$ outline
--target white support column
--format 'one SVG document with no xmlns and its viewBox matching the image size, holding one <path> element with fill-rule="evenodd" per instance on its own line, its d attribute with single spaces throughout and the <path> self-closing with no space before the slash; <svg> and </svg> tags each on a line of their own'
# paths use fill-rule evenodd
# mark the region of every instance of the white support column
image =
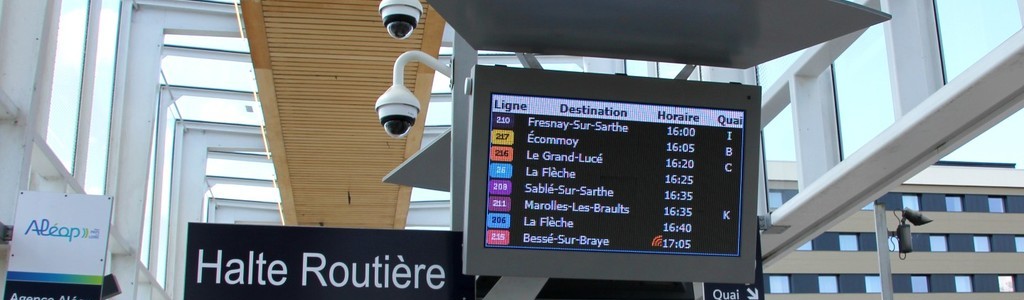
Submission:
<svg viewBox="0 0 1024 300">
<path fill-rule="evenodd" d="M 163 39 L 163 14 L 143 7 L 136 8 L 130 0 L 122 3 L 122 12 L 115 74 L 108 167 L 107 191 L 115 200 L 112 224 L 128 244 L 129 254 L 113 256 L 110 272 L 114 273 L 123 292 L 118 298 L 130 298 L 136 295 L 136 281 L 138 275 L 143 216 L 146 200 L 151 157 L 155 110 L 157 105 L 160 67 L 160 49 Z"/>
<path fill-rule="evenodd" d="M 92 123 L 93 101 L 93 96 L 95 88 L 95 74 L 97 62 L 97 51 L 100 32 L 100 20 L 103 1 L 91 1 L 88 14 L 85 51 L 80 99 L 79 114 L 74 159 L 73 175 L 79 186 L 84 186 L 86 180 L 88 156 L 90 151 L 89 144 Z"/>
<path fill-rule="evenodd" d="M 176 138 L 171 183 L 170 229 L 168 235 L 167 273 L 165 289 L 175 299 L 184 299 L 184 287 L 187 235 L 188 222 L 202 222 L 204 216 L 204 205 L 208 188 L 206 181 L 206 164 L 210 149 L 226 149 L 244 151 L 263 151 L 264 145 L 259 127 L 253 127 L 226 125 L 214 125 L 184 122 L 180 122 L 176 134 L 180 139 Z"/>
<path fill-rule="evenodd" d="M 6 114 L 6 118 L 0 118 L 0 166 L 0 223 L 13 224 L 18 192 L 27 188 L 29 180 L 29 163 L 33 149 L 33 128 L 30 124 L 36 122 L 32 117 L 37 82 L 38 74 L 46 69 L 40 67 L 41 53 L 47 44 L 55 43 L 54 39 L 49 38 L 49 26 L 53 17 L 52 12 L 54 7 L 52 1 L 4 1 L 0 13 L 0 95 Z M 8 265 L 7 250 L 0 251 L 0 270 L 6 270 Z M 6 272 L 0 272 L 0 282 L 6 281 Z"/>
<path fill-rule="evenodd" d="M 1018 0 L 1018 7 L 1020 12 L 1020 16 L 1022 24 L 1024 24 L 1024 0 Z"/>
<path fill-rule="evenodd" d="M 183 299 L 184 274 L 186 254 L 184 250 L 187 237 L 187 222 L 199 222 L 202 216 L 202 208 L 204 196 L 206 189 L 205 180 L 207 153 L 205 132 L 180 128 L 185 126 L 179 123 L 178 130 L 183 130 L 183 140 L 175 142 L 174 162 L 172 170 L 170 206 L 170 228 L 168 235 L 167 273 L 165 290 L 172 294 L 174 299 Z"/>
<path fill-rule="evenodd" d="M 884 23 L 890 78 L 892 88 L 894 115 L 899 118 L 914 108 L 925 99 L 943 86 L 943 77 L 935 16 L 934 2 L 928 1 L 882 0 L 882 8 L 893 16 L 890 21 Z"/>
<path fill-rule="evenodd" d="M 806 76 L 800 75 L 794 76 L 790 85 L 791 101 L 794 121 L 798 167 L 798 185 L 800 190 L 809 185 L 839 162 L 839 147 L 835 105 L 831 72 L 831 68 L 827 68 L 817 76 Z"/>
</svg>

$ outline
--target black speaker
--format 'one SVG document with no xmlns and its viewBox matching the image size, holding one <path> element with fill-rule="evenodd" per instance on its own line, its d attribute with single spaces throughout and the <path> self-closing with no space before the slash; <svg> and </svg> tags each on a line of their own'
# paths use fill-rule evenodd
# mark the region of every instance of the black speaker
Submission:
<svg viewBox="0 0 1024 300">
<path fill-rule="evenodd" d="M 112 274 L 108 274 L 103 277 L 101 292 L 101 299 L 109 299 L 122 293 L 117 283 L 115 276 Z"/>
<path fill-rule="evenodd" d="M 913 252 L 913 247 L 911 230 L 909 224 L 902 224 L 898 226 L 896 232 L 896 236 L 898 240 L 899 252 L 902 253 L 909 253 Z"/>
</svg>

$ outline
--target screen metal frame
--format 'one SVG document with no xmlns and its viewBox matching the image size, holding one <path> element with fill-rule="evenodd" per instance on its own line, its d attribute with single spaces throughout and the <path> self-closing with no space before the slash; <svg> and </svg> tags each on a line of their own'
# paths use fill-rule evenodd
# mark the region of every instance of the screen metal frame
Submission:
<svg viewBox="0 0 1024 300">
<path fill-rule="evenodd" d="M 465 189 L 467 199 L 453 199 L 465 201 L 464 225 L 464 274 L 473 275 L 565 278 L 584 279 L 740 283 L 754 283 L 755 251 L 757 232 L 757 196 L 760 153 L 760 119 L 761 87 L 737 84 L 699 82 L 628 76 L 483 66 L 475 66 L 470 108 L 470 121 Z M 484 246 L 489 150 L 492 94 L 508 94 L 601 101 L 622 102 L 744 111 L 742 171 L 739 256 L 713 256 L 571 251 L 557 250 L 490 248 Z"/>
</svg>

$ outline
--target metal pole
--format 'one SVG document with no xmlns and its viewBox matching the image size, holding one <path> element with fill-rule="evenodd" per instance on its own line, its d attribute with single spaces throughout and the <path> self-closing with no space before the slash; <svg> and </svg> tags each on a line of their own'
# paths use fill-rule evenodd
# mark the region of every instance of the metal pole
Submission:
<svg viewBox="0 0 1024 300">
<path fill-rule="evenodd" d="M 881 299 L 886 300 L 893 300 L 893 292 L 892 275 L 890 257 L 888 245 L 888 231 L 887 229 L 885 203 L 880 200 L 874 203 L 876 238 L 876 248 L 879 265 L 879 273 L 881 288 Z"/>
</svg>

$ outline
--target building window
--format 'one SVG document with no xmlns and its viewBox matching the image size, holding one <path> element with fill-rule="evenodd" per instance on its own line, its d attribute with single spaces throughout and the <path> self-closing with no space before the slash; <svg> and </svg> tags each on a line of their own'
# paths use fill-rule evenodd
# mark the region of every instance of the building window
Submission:
<svg viewBox="0 0 1024 300">
<path fill-rule="evenodd" d="M 945 196 L 946 207 L 946 211 L 951 212 L 963 212 L 963 196 Z"/>
<path fill-rule="evenodd" d="M 959 275 L 954 277 L 955 285 L 955 291 L 958 293 L 969 293 L 973 292 L 972 276 L 968 275 Z"/>
<path fill-rule="evenodd" d="M 811 251 L 813 250 L 813 246 L 812 241 L 809 241 L 807 242 L 796 249 L 798 251 Z"/>
<path fill-rule="evenodd" d="M 1001 197 L 989 197 L 988 200 L 989 208 L 989 212 L 996 213 L 1004 213 L 1005 211 L 1005 199 Z"/>
<path fill-rule="evenodd" d="M 903 194 L 902 197 L 903 207 L 906 208 L 920 211 L 920 199 L 918 195 L 916 194 Z"/>
<path fill-rule="evenodd" d="M 973 241 L 974 239 L 974 246 L 975 252 L 991 252 L 990 236 L 974 236 Z"/>
<path fill-rule="evenodd" d="M 1014 280 L 1014 276 L 1004 275 L 1000 275 L 998 278 L 999 292 L 1015 292 Z"/>
<path fill-rule="evenodd" d="M 866 275 L 865 278 L 865 289 L 866 293 L 881 293 L 881 287 L 880 276 L 874 275 Z"/>
<path fill-rule="evenodd" d="M 911 278 L 911 289 L 912 293 L 929 293 L 928 280 L 928 276 L 924 275 L 912 275 Z"/>
<path fill-rule="evenodd" d="M 769 275 L 769 293 L 782 294 L 786 294 L 790 293 L 790 279 L 788 275 Z"/>
<path fill-rule="evenodd" d="M 930 244 L 930 248 L 932 252 L 947 252 L 948 250 L 947 236 L 943 235 L 929 235 Z"/>
<path fill-rule="evenodd" d="M 838 280 L 837 276 L 833 275 L 822 275 L 818 277 L 818 281 L 819 293 L 838 293 L 839 291 L 838 284 Z"/>
<path fill-rule="evenodd" d="M 839 251 L 859 251 L 858 240 L 858 234 L 839 234 Z"/>
<path fill-rule="evenodd" d="M 1015 239 L 1016 252 L 1020 252 L 1024 253 L 1024 236 L 1016 236 Z"/>
<path fill-rule="evenodd" d="M 769 191 L 768 196 L 768 206 L 769 210 L 773 210 L 776 209 L 781 206 L 784 202 L 782 192 L 778 191 Z"/>
</svg>

